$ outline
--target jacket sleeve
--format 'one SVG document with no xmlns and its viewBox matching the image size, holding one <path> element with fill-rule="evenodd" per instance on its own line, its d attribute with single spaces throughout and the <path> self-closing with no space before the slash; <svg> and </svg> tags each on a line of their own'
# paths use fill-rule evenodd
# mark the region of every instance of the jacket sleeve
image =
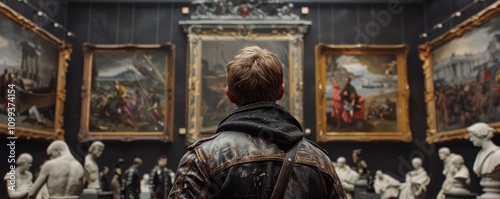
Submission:
<svg viewBox="0 0 500 199">
<path fill-rule="evenodd" d="M 155 167 L 151 170 L 150 174 L 150 178 L 148 184 L 148 185 L 150 192 L 151 198 L 154 199 L 156 198 L 155 187 L 154 188 L 156 181 L 155 183 L 156 179 L 156 170 L 155 168 L 157 167 Z"/>
<path fill-rule="evenodd" d="M 207 193 L 210 183 L 207 172 L 204 167 L 202 162 L 195 154 L 194 150 L 187 151 L 187 153 L 181 160 L 179 164 L 173 186 L 171 190 L 168 199 L 190 199 L 194 198 L 199 199 L 203 199 L 208 197 L 209 193 Z"/>
</svg>

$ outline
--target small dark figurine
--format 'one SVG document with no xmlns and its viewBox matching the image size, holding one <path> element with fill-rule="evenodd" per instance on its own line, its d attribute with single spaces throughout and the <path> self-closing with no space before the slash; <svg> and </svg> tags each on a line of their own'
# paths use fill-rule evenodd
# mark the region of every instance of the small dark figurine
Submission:
<svg viewBox="0 0 500 199">
<path fill-rule="evenodd" d="M 366 175 L 368 171 L 368 167 L 366 163 L 363 159 L 361 153 L 361 149 L 358 149 L 354 150 L 352 155 L 353 161 L 354 162 L 356 167 L 356 171 L 360 174 L 360 178 L 362 179 L 366 179 Z"/>
<path fill-rule="evenodd" d="M 366 180 L 367 186 L 367 192 L 373 193 L 375 192 L 373 184 L 374 184 L 374 178 L 373 176 L 368 169 L 367 163 L 363 160 L 362 153 L 361 154 L 362 150 L 360 149 L 355 149 L 357 150 L 353 150 L 353 152 L 352 156 L 356 167 L 356 171 L 360 174 L 360 180 Z"/>
</svg>

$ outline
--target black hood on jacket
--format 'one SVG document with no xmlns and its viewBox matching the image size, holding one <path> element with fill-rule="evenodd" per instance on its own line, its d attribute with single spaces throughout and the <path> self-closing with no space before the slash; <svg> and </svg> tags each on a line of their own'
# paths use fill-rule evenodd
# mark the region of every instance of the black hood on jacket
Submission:
<svg viewBox="0 0 500 199">
<path fill-rule="evenodd" d="M 277 145 L 282 150 L 287 150 L 293 146 L 298 141 L 303 138 L 302 128 L 299 122 L 283 107 L 273 102 L 259 102 L 246 105 L 238 108 L 221 121 L 217 129 L 217 133 L 227 131 L 234 131 L 246 133 L 256 137 L 259 137 Z"/>
</svg>

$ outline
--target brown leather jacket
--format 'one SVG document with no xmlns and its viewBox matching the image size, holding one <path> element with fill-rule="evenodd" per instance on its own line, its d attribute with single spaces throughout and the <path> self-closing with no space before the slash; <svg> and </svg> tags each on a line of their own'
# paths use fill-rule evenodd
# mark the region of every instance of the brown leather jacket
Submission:
<svg viewBox="0 0 500 199">
<path fill-rule="evenodd" d="M 303 138 L 299 124 L 288 112 L 278 105 L 265 103 L 239 108 L 219 124 L 219 133 L 209 138 L 201 140 L 190 146 L 189 150 L 180 162 L 173 187 L 168 198 L 191 198 L 195 199 L 214 198 L 270 198 L 280 171 L 285 152 L 296 143 L 300 141 L 294 168 L 287 186 L 284 198 L 300 199 L 305 198 L 317 199 L 328 198 L 342 199 L 346 198 L 343 188 L 332 163 L 325 151 L 314 143 Z M 263 120 L 267 123 L 262 125 Z"/>
</svg>

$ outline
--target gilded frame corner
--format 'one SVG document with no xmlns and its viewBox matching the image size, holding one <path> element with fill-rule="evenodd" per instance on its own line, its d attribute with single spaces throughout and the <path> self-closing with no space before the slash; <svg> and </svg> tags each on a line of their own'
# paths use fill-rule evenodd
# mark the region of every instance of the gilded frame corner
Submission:
<svg viewBox="0 0 500 199">
<path fill-rule="evenodd" d="M 409 99 L 410 91 L 407 78 L 407 62 L 408 46 L 403 44 L 399 45 L 342 45 L 324 44 L 320 43 L 315 46 L 316 82 L 316 103 L 317 133 L 316 138 L 317 142 L 346 141 L 359 141 L 363 142 L 380 141 L 391 141 L 412 142 L 412 135 L 409 123 Z M 397 88 L 398 93 L 397 98 L 397 120 L 398 130 L 393 132 L 340 132 L 328 131 L 327 117 L 326 92 L 326 55 L 395 55 L 397 59 L 397 73 L 398 77 Z"/>
<path fill-rule="evenodd" d="M 53 130 L 45 130 L 22 127 L 15 127 L 15 137 L 22 137 L 27 139 L 54 140 L 64 140 L 63 118 L 64 102 L 66 98 L 66 75 L 68 64 L 72 51 L 72 44 L 59 39 L 23 16 L 2 3 L 0 3 L 0 14 L 10 20 L 28 34 L 33 34 L 36 38 L 48 43 L 52 47 L 58 51 L 57 68 L 55 69 L 57 74 L 57 79 L 55 95 Z M 3 134 L 12 135 L 12 131 L 9 130 L 7 124 L 0 124 L 0 133 Z"/>
<path fill-rule="evenodd" d="M 84 70 L 83 75 L 82 90 L 81 94 L 82 100 L 79 140 L 83 141 L 94 140 L 116 140 L 128 142 L 138 140 L 159 140 L 165 142 L 173 142 L 173 134 L 174 126 L 173 122 L 174 112 L 174 93 L 175 83 L 174 79 L 175 59 L 175 45 L 170 43 L 160 44 L 119 44 L 115 45 L 99 44 L 95 44 L 83 43 L 84 61 Z M 165 102 L 161 105 L 167 110 L 163 112 L 163 131 L 119 131 L 121 130 L 100 132 L 98 131 L 93 131 L 89 128 L 91 116 L 91 105 L 92 87 L 94 64 L 94 57 L 96 53 L 108 54 L 113 54 L 136 53 L 140 54 L 155 53 L 160 53 L 165 55 L 165 65 L 163 66 L 165 71 L 164 82 L 164 88 L 163 92 Z"/>
<path fill-rule="evenodd" d="M 492 19 L 500 15 L 500 2 L 496 2 L 475 15 L 471 17 L 444 34 L 429 42 L 424 43 L 418 46 L 419 53 L 419 57 L 423 62 L 422 66 L 425 80 L 425 99 L 427 115 L 427 119 L 426 119 L 428 127 L 426 133 L 426 141 L 431 144 L 454 140 L 458 140 L 469 139 L 469 135 L 465 127 L 458 129 L 439 132 L 437 125 L 437 117 L 436 102 L 434 94 L 435 93 L 433 65 L 433 61 L 432 52 L 437 48 L 453 40 L 458 38 L 472 30 L 486 23 Z M 500 122 L 496 122 L 488 124 L 500 131 Z"/>
</svg>

